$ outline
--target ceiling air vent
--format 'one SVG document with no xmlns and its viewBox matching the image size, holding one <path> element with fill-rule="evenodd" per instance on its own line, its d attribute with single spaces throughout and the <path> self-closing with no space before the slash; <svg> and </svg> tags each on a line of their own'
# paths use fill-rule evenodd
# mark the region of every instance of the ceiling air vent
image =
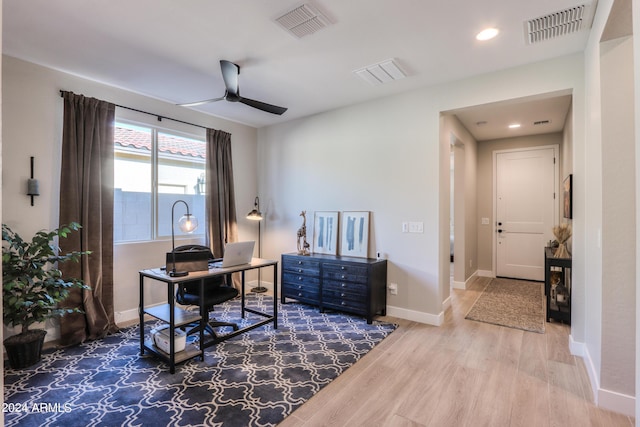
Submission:
<svg viewBox="0 0 640 427">
<path fill-rule="evenodd" d="M 301 38 L 321 30 L 331 24 L 330 20 L 315 7 L 309 4 L 303 4 L 275 19 L 276 22 L 291 34 L 298 38 Z"/>
<path fill-rule="evenodd" d="M 552 122 L 549 120 L 539 120 L 541 121 L 537 121 L 533 122 L 534 127 L 535 126 L 540 125 L 544 125 L 549 124 Z"/>
<path fill-rule="evenodd" d="M 569 8 L 534 19 L 525 22 L 525 36 L 527 44 L 532 44 L 577 32 L 591 27 L 596 5 L 596 0 L 589 4 L 585 4 Z"/>
<path fill-rule="evenodd" d="M 405 78 L 407 76 L 393 59 L 389 59 L 379 63 L 370 65 L 366 67 L 352 71 L 358 76 L 371 85 L 378 85 Z"/>
</svg>

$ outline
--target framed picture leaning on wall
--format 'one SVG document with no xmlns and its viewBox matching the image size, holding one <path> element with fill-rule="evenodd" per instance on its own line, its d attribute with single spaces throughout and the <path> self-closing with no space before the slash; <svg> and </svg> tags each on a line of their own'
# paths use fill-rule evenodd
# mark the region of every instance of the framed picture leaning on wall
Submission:
<svg viewBox="0 0 640 427">
<path fill-rule="evenodd" d="M 572 174 L 569 174 L 565 179 L 563 185 L 563 204 L 564 218 L 572 219 L 572 205 L 573 201 L 572 196 Z"/>
<path fill-rule="evenodd" d="M 361 212 L 357 211 L 346 211 L 342 212 L 341 225 L 341 236 L 340 255 L 345 256 L 368 257 L 369 224 L 370 212 L 366 211 Z"/>
<path fill-rule="evenodd" d="M 325 212 L 314 212 L 313 245 L 313 252 L 315 253 L 337 255 L 338 234 L 339 230 L 338 217 L 338 212 L 329 211 Z"/>
</svg>

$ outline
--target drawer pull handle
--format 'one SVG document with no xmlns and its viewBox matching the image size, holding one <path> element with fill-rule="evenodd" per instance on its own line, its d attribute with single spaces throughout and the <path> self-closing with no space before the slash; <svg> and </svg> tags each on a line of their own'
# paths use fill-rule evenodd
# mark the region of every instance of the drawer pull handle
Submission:
<svg viewBox="0 0 640 427">
<path fill-rule="evenodd" d="M 347 295 L 345 293 L 341 293 L 341 297 L 345 297 Z"/>
<path fill-rule="evenodd" d="M 344 279 L 347 277 L 344 275 L 342 275 L 341 278 Z"/>
<path fill-rule="evenodd" d="M 301 284 L 300 286 L 299 284 L 298 289 L 302 289 L 303 288 Z"/>
<path fill-rule="evenodd" d="M 341 301 L 341 305 L 344 306 L 347 304 L 343 301 L 342 303 Z"/>
<path fill-rule="evenodd" d="M 343 266 L 342 265 L 341 270 L 345 270 L 346 268 L 347 267 Z"/>
<path fill-rule="evenodd" d="M 302 261 L 298 261 L 298 264 L 301 265 L 302 265 Z"/>
<path fill-rule="evenodd" d="M 302 293 L 298 293 L 298 296 L 301 297 L 302 295 Z"/>
<path fill-rule="evenodd" d="M 300 282 L 302 279 L 302 277 L 299 276 L 298 279 Z"/>
<path fill-rule="evenodd" d="M 301 269 L 299 269 L 298 272 L 301 273 L 304 271 Z"/>
<path fill-rule="evenodd" d="M 341 283 L 341 287 L 345 288 L 346 286 L 346 284 L 345 283 Z"/>
</svg>

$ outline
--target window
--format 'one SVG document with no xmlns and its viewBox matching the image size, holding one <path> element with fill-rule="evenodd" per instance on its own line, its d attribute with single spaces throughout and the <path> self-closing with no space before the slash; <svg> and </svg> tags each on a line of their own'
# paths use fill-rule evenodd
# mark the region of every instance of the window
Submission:
<svg viewBox="0 0 640 427">
<path fill-rule="evenodd" d="M 177 200 L 183 200 L 189 205 L 189 212 L 194 214 L 200 223 L 195 235 L 203 235 L 206 229 L 205 220 L 205 167 L 206 145 L 205 141 L 160 129 L 118 122 L 115 127 L 114 162 L 114 242 L 146 241 L 170 237 L 172 232 L 171 215 L 172 204 Z M 175 222 L 187 212 L 183 204 L 177 204 L 175 210 Z M 176 236 L 183 234 L 176 226 L 174 231 Z"/>
</svg>

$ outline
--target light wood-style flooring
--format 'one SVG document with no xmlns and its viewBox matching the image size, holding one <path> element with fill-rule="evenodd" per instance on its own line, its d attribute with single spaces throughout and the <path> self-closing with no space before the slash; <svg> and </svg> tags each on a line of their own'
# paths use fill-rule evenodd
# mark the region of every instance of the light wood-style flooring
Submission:
<svg viewBox="0 0 640 427">
<path fill-rule="evenodd" d="M 444 325 L 436 327 L 390 317 L 382 318 L 399 324 L 399 328 L 364 357 L 283 421 L 279 427 L 314 426 L 438 426 L 581 426 L 634 426 L 634 419 L 597 408 L 594 404 L 587 374 L 582 359 L 572 356 L 568 349 L 569 326 L 547 322 L 545 335 L 467 320 L 464 317 L 490 279 L 477 277 L 467 291 L 452 290 L 452 307 L 446 311 Z"/>
</svg>

